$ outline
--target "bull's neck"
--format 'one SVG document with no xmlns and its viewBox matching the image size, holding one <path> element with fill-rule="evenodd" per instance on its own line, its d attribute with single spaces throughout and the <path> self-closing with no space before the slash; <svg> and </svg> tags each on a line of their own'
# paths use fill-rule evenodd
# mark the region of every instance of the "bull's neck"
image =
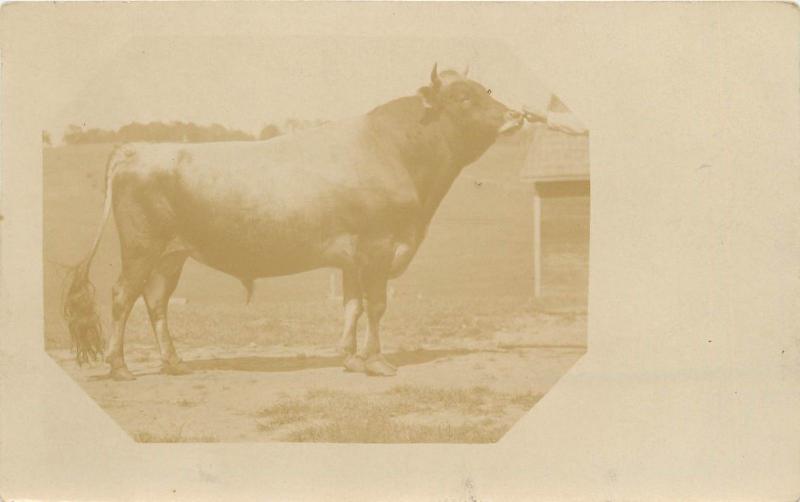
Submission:
<svg viewBox="0 0 800 502">
<path fill-rule="evenodd" d="M 422 206 L 420 226 L 426 227 L 456 178 L 464 167 L 474 161 L 483 154 L 489 145 L 484 145 L 479 142 L 469 141 L 450 119 L 443 114 L 431 117 L 425 117 L 427 112 L 418 97 L 406 97 L 392 101 L 373 110 L 368 116 L 371 130 L 377 141 L 392 157 L 399 158 L 412 179 Z"/>
</svg>

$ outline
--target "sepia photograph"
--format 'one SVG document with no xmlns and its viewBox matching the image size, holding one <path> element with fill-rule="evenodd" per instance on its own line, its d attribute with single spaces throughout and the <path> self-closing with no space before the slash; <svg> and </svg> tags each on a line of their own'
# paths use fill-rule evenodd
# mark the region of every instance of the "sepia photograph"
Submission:
<svg viewBox="0 0 800 502">
<path fill-rule="evenodd" d="M 0 6 L 0 500 L 5 501 L 503 501 L 793 501 L 800 497 L 800 308 L 800 119 L 800 9 L 782 2 L 154 2 L 6 2 Z"/>
<path fill-rule="evenodd" d="M 589 133 L 578 117 L 501 42 L 481 39 L 324 38 L 196 39 L 138 39 L 127 44 L 111 61 L 124 60 L 95 79 L 42 132 L 45 311 L 45 346 L 49 355 L 137 442 L 265 441 L 394 443 L 498 441 L 586 351 L 589 233 Z M 258 92 L 256 103 L 236 98 Z M 389 60 L 392 72 L 377 71 Z"/>
</svg>

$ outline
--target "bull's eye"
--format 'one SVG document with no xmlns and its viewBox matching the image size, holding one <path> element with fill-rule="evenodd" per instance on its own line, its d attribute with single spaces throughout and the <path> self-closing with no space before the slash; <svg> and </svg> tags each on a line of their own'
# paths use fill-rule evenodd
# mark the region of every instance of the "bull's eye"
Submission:
<svg viewBox="0 0 800 502">
<path fill-rule="evenodd" d="M 491 89 L 487 89 L 487 94 L 490 95 L 492 94 L 492 90 Z"/>
</svg>

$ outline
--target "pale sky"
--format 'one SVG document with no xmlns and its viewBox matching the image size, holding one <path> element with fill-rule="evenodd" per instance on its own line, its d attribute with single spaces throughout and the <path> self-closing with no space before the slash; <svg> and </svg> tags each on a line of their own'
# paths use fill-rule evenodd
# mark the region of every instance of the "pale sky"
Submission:
<svg viewBox="0 0 800 502">
<path fill-rule="evenodd" d="M 93 75 L 85 75 L 85 84 L 74 83 L 77 93 L 55 109 L 47 127 L 58 142 L 67 124 L 74 124 L 111 129 L 132 121 L 179 120 L 207 124 L 215 122 L 256 134 L 267 123 L 283 123 L 287 117 L 334 120 L 361 114 L 390 99 L 415 93 L 420 86 L 427 84 L 433 63 L 438 61 L 440 69 L 470 67 L 469 76 L 492 89 L 495 97 L 511 107 L 519 108 L 523 105 L 546 106 L 550 93 L 506 46 L 494 40 L 429 38 L 305 37 L 226 37 L 135 38 L 109 57 L 102 70 Z"/>
</svg>

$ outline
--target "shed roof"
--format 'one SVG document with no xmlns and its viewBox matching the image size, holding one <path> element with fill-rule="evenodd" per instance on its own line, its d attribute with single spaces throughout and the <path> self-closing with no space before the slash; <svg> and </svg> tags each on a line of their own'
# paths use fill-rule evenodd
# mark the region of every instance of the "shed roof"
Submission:
<svg viewBox="0 0 800 502">
<path fill-rule="evenodd" d="M 590 175 L 589 160 L 589 135 L 574 135 L 552 129 L 543 123 L 532 124 L 533 132 L 519 177 L 525 181 L 588 180 Z M 553 93 L 548 106 L 548 111 L 562 113 L 571 113 L 570 109 Z"/>
<path fill-rule="evenodd" d="M 535 124 L 532 136 L 520 175 L 521 179 L 526 181 L 565 180 L 588 179 L 590 175 L 589 160 L 589 139 L 587 135 L 572 135 L 551 129 L 544 124 Z"/>
</svg>

